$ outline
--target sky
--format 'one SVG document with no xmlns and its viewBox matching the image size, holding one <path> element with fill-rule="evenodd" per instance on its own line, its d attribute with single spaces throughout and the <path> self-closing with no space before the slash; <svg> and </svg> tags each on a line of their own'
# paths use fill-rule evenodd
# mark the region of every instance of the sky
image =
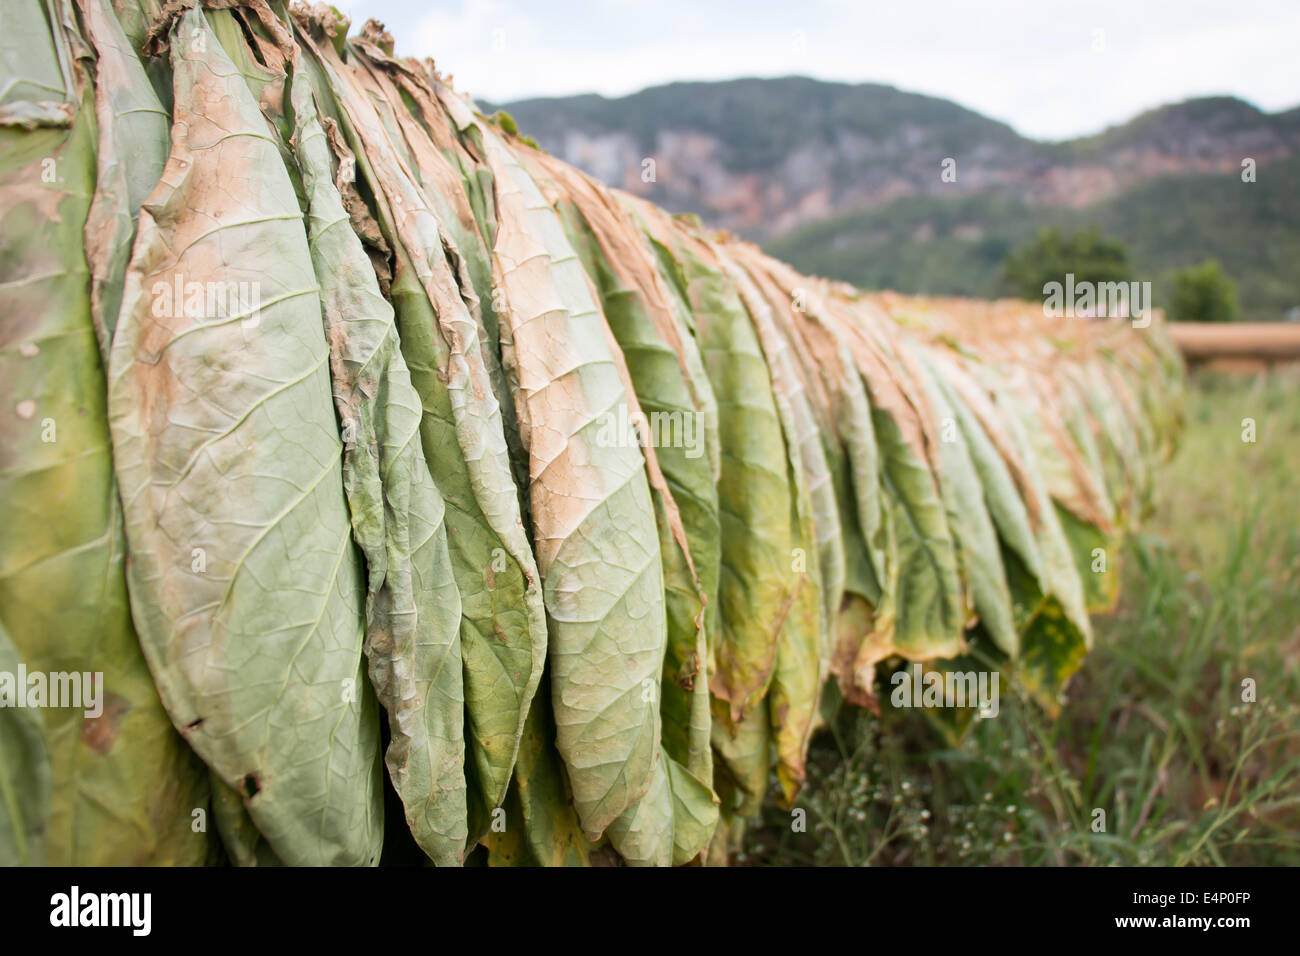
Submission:
<svg viewBox="0 0 1300 956">
<path fill-rule="evenodd" d="M 441 72 L 453 74 L 457 89 L 497 103 L 521 98 L 594 92 L 614 97 L 676 80 L 708 80 L 797 74 L 847 82 L 876 82 L 950 99 L 1041 140 L 1092 134 L 1156 106 L 1204 95 L 1233 94 L 1271 112 L 1300 104 L 1300 0 L 901 0 L 694 0 L 332 0 L 353 18 L 354 31 L 371 16 L 383 21 L 395 37 L 398 55 L 432 56 Z"/>
</svg>

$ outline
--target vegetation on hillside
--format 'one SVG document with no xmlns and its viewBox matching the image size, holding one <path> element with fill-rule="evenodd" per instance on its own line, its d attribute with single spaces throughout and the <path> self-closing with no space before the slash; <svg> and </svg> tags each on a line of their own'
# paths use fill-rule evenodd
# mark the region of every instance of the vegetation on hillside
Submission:
<svg viewBox="0 0 1300 956">
<path fill-rule="evenodd" d="M 1176 321 L 1226 322 L 1236 321 L 1241 315 L 1235 283 L 1224 274 L 1219 264 L 1213 260 L 1206 261 L 1179 271 L 1173 275 L 1171 300 L 1169 306 L 1169 318 Z"/>
<path fill-rule="evenodd" d="M 1118 198 L 1082 210 L 1030 205 L 1015 199 L 989 195 L 943 197 L 917 196 L 904 198 L 877 209 L 829 219 L 765 244 L 765 250 L 806 272 L 839 278 L 867 288 L 907 290 L 923 294 L 991 296 L 999 293 L 1000 265 L 1009 252 L 1029 241 L 1045 226 L 1068 231 L 1091 228 L 1118 239 L 1131 251 L 1136 279 L 1152 281 L 1156 306 L 1170 305 L 1173 272 L 1213 257 L 1237 284 L 1243 320 L 1277 321 L 1300 302 L 1300 193 L 1293 187 L 1300 175 L 1300 156 L 1262 168 L 1255 183 L 1243 183 L 1239 175 L 1172 177 L 1149 182 Z"/>
<path fill-rule="evenodd" d="M 775 79 L 745 78 L 720 82 L 678 82 L 650 88 L 625 97 L 609 98 L 595 94 L 514 101 L 506 105 L 524 130 L 546 145 L 565 129 L 630 133 L 648 155 L 660 133 L 664 128 L 705 130 L 725 144 L 724 164 L 736 171 L 770 171 L 805 143 L 851 136 L 878 137 L 882 130 L 897 130 L 905 126 L 933 132 L 936 146 L 954 154 L 983 142 L 1007 154 L 1032 147 L 1010 127 L 945 99 L 902 91 L 888 85 L 830 83 L 800 76 Z M 491 104 L 479 103 L 486 112 Z"/>
<path fill-rule="evenodd" d="M 1075 283 L 1084 282 L 1099 283 L 1126 282 L 1133 278 L 1130 257 L 1124 246 L 1113 239 L 1101 236 L 1094 228 L 1067 235 L 1052 227 L 1042 229 L 1034 240 L 1009 255 L 1002 264 L 1002 280 L 1005 293 L 1027 300 L 1037 300 L 1043 296 L 1045 286 L 1050 283 L 1062 283 L 1067 275 L 1073 275 Z"/>
</svg>

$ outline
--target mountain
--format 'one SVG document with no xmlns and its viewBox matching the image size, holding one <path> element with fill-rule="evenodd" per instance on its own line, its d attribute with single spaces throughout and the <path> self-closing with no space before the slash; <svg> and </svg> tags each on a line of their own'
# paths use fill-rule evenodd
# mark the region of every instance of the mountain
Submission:
<svg viewBox="0 0 1300 956">
<path fill-rule="evenodd" d="M 1079 208 L 1106 199 L 1140 183 L 1163 175 L 1233 172 L 1247 155 L 1262 166 L 1300 151 L 1300 110 L 1271 115 L 1230 96 L 1198 99 L 1156 109 L 1095 136 L 1051 144 L 1024 138 L 1009 127 L 949 101 L 875 84 L 853 85 L 790 77 L 703 83 L 674 83 L 615 99 L 595 95 L 523 100 L 504 105 L 522 129 L 549 151 L 610 183 L 681 211 L 696 211 L 714 226 L 761 237 L 780 235 L 831 214 L 878 206 L 903 196 L 997 194 L 1039 204 Z M 956 182 L 940 177 L 947 157 L 956 160 Z M 646 158 L 655 160 L 654 181 L 642 175 Z"/>
<path fill-rule="evenodd" d="M 963 190 L 987 182 L 992 167 L 1031 162 L 1031 145 L 1008 127 L 948 101 L 876 85 L 850 85 L 793 77 L 775 80 L 745 79 L 716 83 L 673 83 L 614 100 L 595 95 L 519 101 L 505 107 L 544 148 L 606 181 L 678 211 L 697 211 L 712 225 L 751 235 L 777 235 L 837 211 L 867 206 L 940 186 L 940 161 L 957 155 L 970 164 L 958 170 Z M 647 181 L 643 163 L 648 158 L 655 160 L 654 181 Z"/>
<path fill-rule="evenodd" d="M 1239 284 L 1245 318 L 1272 319 L 1300 302 L 1300 271 L 1293 267 L 1300 229 L 1291 161 L 1300 155 L 1300 108 L 1271 114 L 1233 97 L 1202 98 L 1161 107 L 1093 136 L 1058 142 L 1031 141 L 1004 124 L 946 100 L 875 84 L 847 84 L 788 77 L 663 85 L 616 99 L 593 95 L 523 100 L 503 105 L 520 127 L 549 151 L 610 183 L 677 211 L 699 213 L 706 223 L 754 238 L 801 269 L 901 291 L 992 294 L 1004 253 L 1043 225 L 1097 225 L 1129 244 L 1141 271 L 1159 285 L 1169 269 L 1217 256 Z M 1240 165 L 1245 157 L 1255 159 L 1257 182 L 1242 183 Z M 945 159 L 956 173 L 944 178 Z"/>
</svg>

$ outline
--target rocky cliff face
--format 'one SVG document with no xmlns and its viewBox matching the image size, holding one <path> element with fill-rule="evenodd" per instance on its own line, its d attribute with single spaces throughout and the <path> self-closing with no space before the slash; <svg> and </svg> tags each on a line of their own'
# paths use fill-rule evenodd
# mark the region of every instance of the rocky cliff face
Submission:
<svg viewBox="0 0 1300 956">
<path fill-rule="evenodd" d="M 673 84 L 613 100 L 592 96 L 528 100 L 505 105 L 520 127 L 549 151 L 605 181 L 678 211 L 699 212 L 707 223 L 766 240 L 834 215 L 877 207 L 906 196 L 997 194 L 1034 204 L 1080 208 L 1111 198 L 1147 181 L 1167 176 L 1230 173 L 1251 157 L 1260 167 L 1300 152 L 1300 110 L 1269 115 L 1240 100 L 1224 97 L 1194 100 L 1157 109 L 1096 136 L 1059 143 L 1041 143 L 1021 137 L 1010 128 L 950 102 L 872 84 L 848 85 L 797 78 Z"/>
</svg>

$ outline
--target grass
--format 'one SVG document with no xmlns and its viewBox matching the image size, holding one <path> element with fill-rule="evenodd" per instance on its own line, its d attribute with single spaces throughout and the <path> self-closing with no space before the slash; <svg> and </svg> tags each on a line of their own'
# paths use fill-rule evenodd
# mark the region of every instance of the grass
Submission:
<svg viewBox="0 0 1300 956">
<path fill-rule="evenodd" d="M 860 711 L 845 712 L 812 746 L 808 784 L 796 803 L 806 814 L 806 832 L 795 832 L 791 813 L 769 800 L 761 826 L 750 829 L 739 863 L 784 865 L 1300 865 L 1300 372 L 1275 372 L 1251 378 L 1199 374 L 1191 383 L 1182 448 L 1159 473 L 1156 510 L 1126 544 L 1121 599 L 1115 613 L 1096 619 L 1096 646 L 1067 688 L 1067 704 L 1056 721 L 1004 684 L 1000 716 L 977 724 L 957 747 L 943 740 L 923 717 L 886 708 L 881 719 Z M 1244 418 L 1255 421 L 1255 443 L 1242 441 Z M 1255 701 L 1243 700 L 1246 679 L 1254 680 Z"/>
</svg>

